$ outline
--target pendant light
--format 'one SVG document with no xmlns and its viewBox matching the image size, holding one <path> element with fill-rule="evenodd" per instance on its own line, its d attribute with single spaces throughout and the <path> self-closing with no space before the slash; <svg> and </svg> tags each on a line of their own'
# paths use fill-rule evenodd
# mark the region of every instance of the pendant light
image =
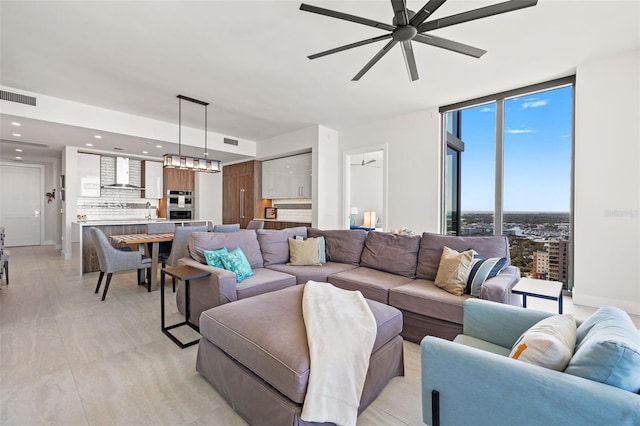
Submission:
<svg viewBox="0 0 640 426">
<path fill-rule="evenodd" d="M 179 150 L 177 155 L 168 153 L 163 156 L 163 168 L 176 168 L 196 171 L 209 172 L 220 172 L 220 161 L 206 158 L 200 158 L 181 155 L 182 100 L 205 106 L 204 107 L 204 122 L 204 140 L 205 150 L 204 155 L 208 156 L 207 141 L 207 111 L 209 103 L 181 95 L 178 95 L 179 103 Z"/>
</svg>

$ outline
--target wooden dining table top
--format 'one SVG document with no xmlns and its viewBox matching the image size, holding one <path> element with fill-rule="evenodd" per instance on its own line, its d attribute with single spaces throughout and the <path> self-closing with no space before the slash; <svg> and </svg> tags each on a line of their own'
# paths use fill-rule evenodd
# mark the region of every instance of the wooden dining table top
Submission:
<svg viewBox="0 0 640 426">
<path fill-rule="evenodd" d="M 118 243 L 121 243 L 129 245 L 138 244 L 142 244 L 158 242 L 163 242 L 172 241 L 174 237 L 174 233 L 161 233 L 157 234 L 135 234 L 113 235 L 109 238 Z"/>
</svg>

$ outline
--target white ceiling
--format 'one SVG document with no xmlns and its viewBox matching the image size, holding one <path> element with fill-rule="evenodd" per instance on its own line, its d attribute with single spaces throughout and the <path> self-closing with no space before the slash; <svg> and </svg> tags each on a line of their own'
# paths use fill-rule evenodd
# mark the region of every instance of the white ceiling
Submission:
<svg viewBox="0 0 640 426">
<path fill-rule="evenodd" d="M 381 30 L 300 11 L 300 1 L 152 1 L 140 2 L 118 1 L 1 1 L 0 6 L 1 48 L 0 85 L 175 123 L 177 103 L 175 96 L 181 94 L 209 102 L 209 130 L 258 142 L 318 123 L 337 130 L 572 74 L 580 63 L 640 47 L 640 2 L 636 0 L 542 0 L 534 7 L 437 30 L 432 34 L 486 49 L 488 53 L 477 59 L 414 42 L 420 80 L 410 83 L 400 49 L 396 47 L 356 83 L 350 80 L 385 43 L 375 43 L 311 61 L 305 56 L 385 33 Z M 13 118 L 2 115 L 0 134 L 5 155 L 8 139 L 47 144 L 53 151 L 65 144 L 83 146 L 93 135 L 92 129 L 71 128 L 46 122 L 23 122 L 22 133 L 33 127 L 29 136 L 14 137 Z M 306 1 L 311 4 L 390 23 L 393 14 L 389 1 Z M 495 3 L 483 0 L 450 0 L 434 14 L 434 19 Z M 126 144 L 138 152 L 151 141 L 112 134 L 109 143 Z M 407 1 L 409 9 L 418 10 L 426 1 Z"/>
</svg>

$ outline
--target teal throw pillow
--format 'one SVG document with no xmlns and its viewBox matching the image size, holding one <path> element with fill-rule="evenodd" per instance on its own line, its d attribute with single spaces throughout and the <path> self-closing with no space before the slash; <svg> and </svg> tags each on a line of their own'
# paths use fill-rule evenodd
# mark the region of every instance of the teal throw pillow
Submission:
<svg viewBox="0 0 640 426">
<path fill-rule="evenodd" d="M 236 282 L 241 283 L 245 279 L 253 275 L 253 273 L 250 264 L 240 247 L 220 257 L 225 269 L 235 273 L 236 275 Z"/>
<path fill-rule="evenodd" d="M 640 333 L 626 312 L 618 308 L 610 306 L 604 306 L 594 313 L 578 327 L 575 352 L 564 372 L 573 375 L 614 386 L 635 393 L 640 392 Z"/>
<path fill-rule="evenodd" d="M 228 253 L 228 249 L 225 247 L 219 250 L 211 251 L 207 250 L 203 251 L 204 256 L 208 265 L 214 267 L 225 269 L 221 259 L 224 256 Z"/>
</svg>

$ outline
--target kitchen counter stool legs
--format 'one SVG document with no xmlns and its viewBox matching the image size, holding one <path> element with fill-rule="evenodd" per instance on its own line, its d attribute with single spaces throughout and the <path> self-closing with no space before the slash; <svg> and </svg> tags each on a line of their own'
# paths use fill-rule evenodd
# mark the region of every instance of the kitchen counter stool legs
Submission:
<svg viewBox="0 0 640 426">
<path fill-rule="evenodd" d="M 168 268 L 162 268 L 161 273 L 160 291 L 161 293 L 161 331 L 182 349 L 197 344 L 200 340 L 199 338 L 189 342 L 183 343 L 169 331 L 175 328 L 183 326 L 188 326 L 199 333 L 198 326 L 189 321 L 190 311 L 190 280 L 206 277 L 210 275 L 210 272 L 205 271 L 189 266 L 182 265 Z M 180 281 L 185 281 L 185 321 L 180 322 L 169 326 L 165 326 L 165 275 L 167 274 Z"/>
</svg>

